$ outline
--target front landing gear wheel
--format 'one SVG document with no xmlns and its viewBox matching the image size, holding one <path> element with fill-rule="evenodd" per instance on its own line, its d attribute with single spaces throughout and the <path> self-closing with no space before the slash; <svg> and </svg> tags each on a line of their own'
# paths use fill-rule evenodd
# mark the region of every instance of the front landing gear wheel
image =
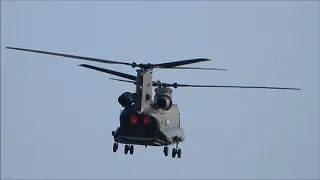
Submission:
<svg viewBox="0 0 320 180">
<path fill-rule="evenodd" d="M 177 153 L 177 152 L 176 148 L 173 148 L 172 151 L 172 158 L 176 158 L 175 157 Z"/>
<path fill-rule="evenodd" d="M 165 146 L 163 151 L 165 156 L 168 156 L 169 148 L 166 146 Z"/>
<path fill-rule="evenodd" d="M 118 144 L 116 143 L 114 143 L 113 146 L 113 152 L 115 153 L 116 152 L 118 148 Z"/>
<path fill-rule="evenodd" d="M 134 152 L 134 146 L 132 145 L 130 145 L 130 148 L 129 148 L 131 156 Z"/>
<path fill-rule="evenodd" d="M 124 149 L 124 153 L 127 154 L 129 150 L 129 146 L 127 145 L 125 145 Z"/>
</svg>

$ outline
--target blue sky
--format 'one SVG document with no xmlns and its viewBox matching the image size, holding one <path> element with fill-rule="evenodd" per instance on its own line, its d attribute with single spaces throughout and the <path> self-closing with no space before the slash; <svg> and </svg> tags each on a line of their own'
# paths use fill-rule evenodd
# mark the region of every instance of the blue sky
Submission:
<svg viewBox="0 0 320 180">
<path fill-rule="evenodd" d="M 319 7 L 318 1 L 307 1 L 256 2 L 252 1 L 236 2 L 205 1 L 201 2 L 189 1 L 126 2 L 46 1 L 1 1 L 1 178 L 132 178 L 302 178 L 320 178 L 319 149 Z M 7 46 L 37 49 L 130 62 L 165 62 L 200 57 L 213 58 L 211 63 L 202 63 L 194 66 L 226 68 L 228 72 L 218 72 L 175 70 L 155 70 L 153 79 L 169 82 L 200 84 L 277 86 L 302 88 L 302 91 L 289 91 L 237 89 L 179 88 L 174 90 L 173 97 L 181 112 L 182 125 L 186 132 L 186 141 L 180 145 L 183 151 L 183 159 L 175 159 L 163 156 L 162 147 L 136 147 L 134 156 L 124 155 L 122 145 L 116 155 L 112 151 L 113 140 L 110 133 L 119 125 L 118 119 L 121 108 L 116 99 L 123 91 L 134 91 L 134 85 L 109 80 L 109 75 L 78 67 L 83 61 L 10 50 L 4 48 Z M 131 74 L 135 74 L 135 70 L 126 66 L 87 63 Z"/>
</svg>

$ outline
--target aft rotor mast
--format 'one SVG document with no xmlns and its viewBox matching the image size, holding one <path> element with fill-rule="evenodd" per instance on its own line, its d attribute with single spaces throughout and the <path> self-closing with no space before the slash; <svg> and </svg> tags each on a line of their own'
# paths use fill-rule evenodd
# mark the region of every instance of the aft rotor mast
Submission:
<svg viewBox="0 0 320 180">
<path fill-rule="evenodd" d="M 137 70 L 136 89 L 136 98 L 135 102 L 136 110 L 139 112 L 143 111 L 143 108 L 151 104 L 152 98 L 152 84 L 153 86 L 152 77 L 152 73 L 153 73 L 152 69 L 139 69 Z"/>
</svg>

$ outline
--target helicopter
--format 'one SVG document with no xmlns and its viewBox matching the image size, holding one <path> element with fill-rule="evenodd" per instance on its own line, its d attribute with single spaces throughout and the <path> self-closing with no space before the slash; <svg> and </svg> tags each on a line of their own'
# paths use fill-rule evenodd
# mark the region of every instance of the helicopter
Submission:
<svg viewBox="0 0 320 180">
<path fill-rule="evenodd" d="M 298 88 L 272 87 L 264 86 L 233 86 L 211 85 L 195 85 L 189 84 L 167 83 L 152 80 L 153 69 L 178 69 L 215 70 L 226 71 L 226 69 L 197 67 L 182 67 L 180 66 L 202 62 L 211 61 L 211 59 L 205 58 L 199 58 L 176 61 L 154 64 L 149 63 L 145 64 L 132 62 L 132 63 L 108 60 L 96 58 L 80 56 L 44 51 L 12 47 L 5 47 L 9 49 L 37 53 L 57 56 L 84 60 L 109 64 L 120 64 L 130 66 L 133 68 L 138 68 L 135 76 L 128 74 L 86 64 L 81 64 L 78 66 L 106 73 L 123 78 L 124 79 L 112 78 L 108 78 L 117 81 L 131 83 L 135 85 L 135 92 L 123 92 L 118 98 L 118 102 L 123 108 L 120 114 L 119 121 L 119 126 L 111 134 L 114 140 L 113 147 L 113 152 L 116 153 L 120 144 L 124 144 L 124 154 L 134 154 L 134 146 L 139 145 L 147 147 L 150 146 L 163 146 L 163 154 L 168 157 L 170 144 L 174 146 L 171 151 L 172 158 L 182 158 L 182 151 L 178 144 L 184 142 L 185 138 L 185 132 L 181 124 L 180 111 L 172 96 L 173 88 L 184 87 L 197 87 L 220 88 L 241 88 L 264 89 L 293 90 L 302 90 Z M 153 87 L 155 93 L 152 100 Z"/>
</svg>

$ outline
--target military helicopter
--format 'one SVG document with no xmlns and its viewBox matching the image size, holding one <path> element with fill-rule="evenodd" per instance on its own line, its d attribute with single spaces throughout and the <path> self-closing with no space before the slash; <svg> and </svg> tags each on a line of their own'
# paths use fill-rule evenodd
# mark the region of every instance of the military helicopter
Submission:
<svg viewBox="0 0 320 180">
<path fill-rule="evenodd" d="M 124 154 L 134 154 L 134 145 L 151 146 L 164 146 L 163 152 L 165 156 L 168 156 L 169 150 L 168 146 L 175 145 L 172 150 L 172 158 L 176 157 L 181 158 L 182 152 L 178 145 L 185 140 L 185 133 L 180 124 L 181 120 L 178 106 L 173 102 L 172 93 L 173 91 L 171 87 L 175 88 L 180 87 L 201 87 L 224 88 L 244 88 L 267 89 L 302 90 L 298 88 L 268 87 L 256 86 L 230 86 L 208 85 L 196 85 L 172 83 L 165 83 L 158 81 L 153 81 L 152 77 L 153 69 L 187 69 L 210 70 L 219 70 L 224 71 L 227 69 L 195 67 L 180 67 L 184 65 L 208 61 L 211 60 L 206 58 L 200 58 L 154 64 L 149 63 L 147 64 L 139 63 L 141 64 L 115 61 L 65 54 L 37 50 L 9 47 L 6 49 L 10 49 L 31 52 L 64 57 L 111 64 L 120 64 L 130 66 L 133 68 L 138 68 L 136 76 L 124 73 L 102 68 L 86 64 L 80 64 L 79 66 L 121 77 L 125 79 L 108 78 L 112 80 L 136 84 L 135 92 L 123 92 L 118 98 L 118 102 L 123 108 L 119 117 L 120 124 L 118 128 L 111 133 L 114 139 L 113 152 L 117 151 L 119 143 L 124 144 Z M 155 94 L 152 100 L 153 86 Z"/>
</svg>

